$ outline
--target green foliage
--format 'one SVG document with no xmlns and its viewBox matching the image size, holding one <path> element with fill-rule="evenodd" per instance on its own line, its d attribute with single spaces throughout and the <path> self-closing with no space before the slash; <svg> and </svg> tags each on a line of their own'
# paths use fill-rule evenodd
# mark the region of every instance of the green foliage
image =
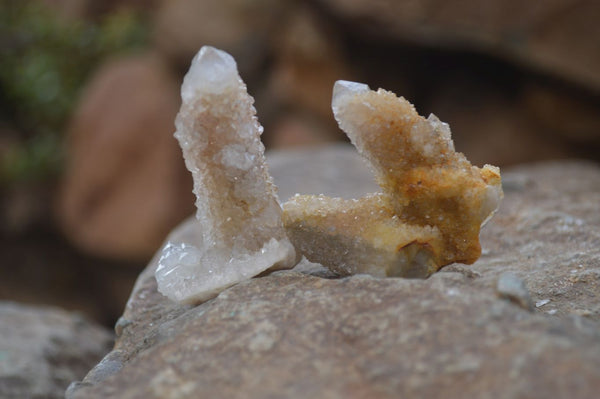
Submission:
<svg viewBox="0 0 600 399">
<path fill-rule="evenodd" d="M 68 117 L 74 106 L 81 88 L 91 72 L 101 59 L 116 53 L 135 50 L 145 45 L 147 29 L 140 16 L 131 11 L 125 10 L 111 14 L 97 22 L 62 18 L 39 2 L 27 0 L 0 0 L 0 125 L 7 125 L 24 135 L 11 148 L 3 150 L 0 162 L 0 180 L 4 182 L 48 176 L 57 172 L 61 164 L 62 154 L 62 134 Z"/>
</svg>

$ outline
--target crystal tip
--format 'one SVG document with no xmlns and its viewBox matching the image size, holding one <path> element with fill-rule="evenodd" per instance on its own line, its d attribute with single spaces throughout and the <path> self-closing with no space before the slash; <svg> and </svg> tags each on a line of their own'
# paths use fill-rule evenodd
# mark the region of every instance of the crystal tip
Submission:
<svg viewBox="0 0 600 399">
<path fill-rule="evenodd" d="M 341 99 L 347 96 L 360 93 L 365 92 L 370 90 L 368 85 L 362 83 L 343 80 L 337 80 L 334 85 L 332 100 L 332 104 L 334 107 L 339 103 Z"/>
<path fill-rule="evenodd" d="M 232 56 L 226 52 L 215 48 L 211 46 L 203 46 L 193 59 L 190 69 L 186 75 L 182 87 L 182 95 L 184 98 L 191 97 L 198 91 L 205 92 L 215 92 L 222 91 L 225 87 L 238 82 L 237 64 Z"/>
<path fill-rule="evenodd" d="M 204 45 L 200 50 L 195 57 L 194 63 L 200 65 L 204 68 L 215 69 L 227 70 L 233 69 L 237 69 L 236 63 L 234 59 L 231 55 L 224 51 L 211 46 Z"/>
</svg>

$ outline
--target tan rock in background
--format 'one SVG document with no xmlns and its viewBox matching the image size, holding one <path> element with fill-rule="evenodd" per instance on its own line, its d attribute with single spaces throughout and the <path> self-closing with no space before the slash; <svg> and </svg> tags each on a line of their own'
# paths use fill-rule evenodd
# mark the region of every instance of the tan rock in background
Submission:
<svg viewBox="0 0 600 399">
<path fill-rule="evenodd" d="M 570 91 L 560 87 L 556 87 L 546 84 L 530 84 L 525 87 L 523 97 L 523 108 L 540 126 L 544 130 L 551 134 L 558 135 L 580 145 L 591 145 L 597 147 L 600 143 L 600 109 L 594 106 L 593 102 L 583 96 L 575 96 Z"/>
<path fill-rule="evenodd" d="M 600 3 L 594 0 L 575 1 L 569 0 L 556 0 L 540 2 L 532 2 L 489 0 L 448 1 L 440 0 L 429 1 L 359 0 L 323 0 L 324 4 L 336 15 L 353 24 L 356 28 L 381 37 L 393 38 L 436 47 L 469 48 L 517 61 L 544 73 L 549 73 L 591 88 L 597 92 L 600 88 L 600 25 L 596 22 L 600 12 Z"/>
<path fill-rule="evenodd" d="M 233 55 L 237 62 L 241 74 L 245 81 L 251 80 L 249 74 L 254 74 L 263 64 L 267 55 L 269 37 L 274 34 L 274 30 L 278 25 L 289 3 L 288 1 L 270 0 L 255 1 L 251 0 L 208 0 L 204 1 L 186 0 L 170 0 L 162 2 L 155 12 L 154 33 L 154 45 L 163 56 L 183 70 L 187 70 L 190 61 L 202 45 L 210 45 L 224 50 Z"/>
<path fill-rule="evenodd" d="M 179 105 L 178 84 L 158 58 L 148 54 L 114 60 L 101 67 L 85 91 L 69 128 L 68 157 L 58 211 L 59 220 L 69 238 L 81 247 L 93 254 L 124 259 L 144 259 L 150 256 L 174 224 L 193 211 L 193 197 L 190 191 L 191 180 L 184 166 L 181 153 L 173 136 L 174 128 L 173 121 Z"/>
<path fill-rule="evenodd" d="M 275 55 L 275 59 L 265 91 L 258 99 L 267 104 L 266 117 L 275 121 L 273 130 L 265 131 L 265 142 L 273 147 L 312 145 L 335 141 L 345 140 L 344 134 L 338 129 L 331 112 L 331 96 L 333 85 L 337 79 L 352 79 L 355 75 L 345 61 L 341 47 L 339 32 L 329 25 L 324 17 L 306 6 L 298 6 L 290 14 L 288 20 L 281 27 L 281 32 L 272 39 Z"/>
<path fill-rule="evenodd" d="M 430 99 L 429 109 L 441 119 L 449 123 L 457 151 L 463 152 L 475 165 L 482 166 L 487 163 L 498 165 L 514 164 L 549 159 L 557 159 L 569 157 L 570 153 L 563 140 L 555 134 L 550 134 L 546 129 L 542 129 L 530 115 L 518 96 L 491 84 L 480 81 L 476 83 L 471 79 L 464 77 L 442 82 Z"/>
</svg>

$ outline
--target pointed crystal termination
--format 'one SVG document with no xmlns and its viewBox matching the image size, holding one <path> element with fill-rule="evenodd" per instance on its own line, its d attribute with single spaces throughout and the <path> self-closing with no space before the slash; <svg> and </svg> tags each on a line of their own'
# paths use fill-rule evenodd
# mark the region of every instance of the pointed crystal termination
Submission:
<svg viewBox="0 0 600 399">
<path fill-rule="evenodd" d="M 185 233 L 172 233 L 164 248 L 155 274 L 160 292 L 173 300 L 186 303 L 195 303 L 209 299 L 228 287 L 269 269 L 293 267 L 296 259 L 294 249 L 287 237 L 281 219 L 281 208 L 265 162 L 264 147 L 260 140 L 262 129 L 255 116 L 253 101 L 238 73 L 235 61 L 228 53 L 205 45 L 195 57 L 182 85 L 182 105 L 176 120 L 176 136 L 182 149 L 186 165 L 193 175 L 197 212 L 197 221 L 185 227 Z"/>
<path fill-rule="evenodd" d="M 427 119 L 420 116 L 407 100 L 383 89 L 373 91 L 363 84 L 338 80 L 334 86 L 332 106 L 335 117 L 340 127 L 370 164 L 383 193 L 340 205 L 338 199 L 297 197 L 284 204 L 284 220 L 288 233 L 297 249 L 312 262 L 318 262 L 342 274 L 362 273 L 425 277 L 447 264 L 458 262 L 470 264 L 476 261 L 482 253 L 478 235 L 481 227 L 491 217 L 498 207 L 502 196 L 500 173 L 497 167 L 486 165 L 481 169 L 471 165 L 464 155 L 455 151 L 449 127 L 432 115 Z M 327 242 L 336 242 L 345 257 L 331 257 Z M 369 263 L 368 258 L 379 259 L 378 271 L 373 271 L 374 262 Z M 357 223 L 347 223 L 347 214 L 352 214 Z"/>
</svg>

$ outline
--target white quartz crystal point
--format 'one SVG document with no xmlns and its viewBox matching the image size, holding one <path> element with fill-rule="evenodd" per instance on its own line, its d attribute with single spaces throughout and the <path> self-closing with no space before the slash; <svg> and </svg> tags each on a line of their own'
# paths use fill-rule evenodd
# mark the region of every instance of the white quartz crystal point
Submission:
<svg viewBox="0 0 600 399">
<path fill-rule="evenodd" d="M 334 85 L 332 99 L 332 109 L 336 120 L 342 129 L 350 139 L 353 145 L 360 151 L 361 147 L 360 136 L 354 133 L 355 129 L 347 129 L 345 121 L 346 109 L 351 102 L 356 101 L 355 99 L 357 94 L 369 92 L 370 90 L 369 86 L 362 83 L 343 80 L 337 80 Z"/>
<path fill-rule="evenodd" d="M 369 86 L 363 83 L 341 80 L 337 80 L 334 85 L 332 99 L 332 108 L 337 108 L 338 104 L 342 104 L 344 100 L 345 101 L 349 100 L 352 95 L 359 93 L 367 92 L 370 90 Z"/>
<path fill-rule="evenodd" d="M 181 93 L 183 102 L 193 101 L 193 99 L 201 93 L 216 93 L 223 92 L 227 86 L 232 87 L 238 86 L 243 83 L 237 71 L 237 65 L 233 57 L 229 54 L 223 51 L 210 46 L 203 46 L 193 59 L 189 70 L 184 79 L 181 89 Z"/>
<path fill-rule="evenodd" d="M 187 167 L 192 173 L 196 198 L 198 232 L 195 239 L 185 241 L 169 240 L 163 251 L 156 273 L 159 291 L 172 299 L 182 302 L 195 302 L 204 300 L 225 288 L 271 268 L 289 268 L 295 264 L 295 252 L 285 233 L 281 218 L 281 209 L 273 182 L 268 172 L 264 155 L 264 147 L 260 139 L 262 128 L 257 120 L 252 97 L 248 95 L 245 85 L 238 74 L 235 59 L 223 51 L 205 45 L 196 55 L 182 85 L 182 105 L 175 122 L 176 128 L 175 136 L 179 141 Z"/>
</svg>

